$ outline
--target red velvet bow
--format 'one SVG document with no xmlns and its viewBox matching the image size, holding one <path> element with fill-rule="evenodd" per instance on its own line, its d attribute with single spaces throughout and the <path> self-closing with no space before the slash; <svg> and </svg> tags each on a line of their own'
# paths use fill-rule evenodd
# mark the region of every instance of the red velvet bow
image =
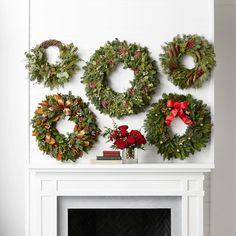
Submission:
<svg viewBox="0 0 236 236">
<path fill-rule="evenodd" d="M 186 109 L 188 106 L 188 102 L 184 101 L 185 102 L 177 102 L 173 100 L 168 100 L 167 103 L 167 107 L 172 108 L 170 115 L 167 116 L 165 120 L 165 123 L 169 126 L 177 114 L 180 118 L 181 118 L 184 123 L 188 125 L 191 124 L 192 124 L 192 122 L 191 120 L 187 118 L 186 114 L 185 114 L 183 109 Z"/>
</svg>

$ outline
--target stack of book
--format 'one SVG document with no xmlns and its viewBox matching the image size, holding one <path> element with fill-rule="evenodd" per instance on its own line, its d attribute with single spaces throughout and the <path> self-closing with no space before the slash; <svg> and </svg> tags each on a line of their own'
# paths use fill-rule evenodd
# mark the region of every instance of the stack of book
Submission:
<svg viewBox="0 0 236 236">
<path fill-rule="evenodd" d="M 95 164 L 122 164 L 122 159 L 120 155 L 120 151 L 106 150 L 104 151 L 103 152 L 103 156 L 97 156 L 96 160 L 92 160 L 92 163 Z"/>
</svg>

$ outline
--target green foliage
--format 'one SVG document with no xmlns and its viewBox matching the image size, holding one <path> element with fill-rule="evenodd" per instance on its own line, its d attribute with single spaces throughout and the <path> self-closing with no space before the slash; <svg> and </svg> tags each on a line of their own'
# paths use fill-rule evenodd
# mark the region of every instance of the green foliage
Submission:
<svg viewBox="0 0 236 236">
<path fill-rule="evenodd" d="M 158 70 L 154 61 L 150 58 L 148 49 L 136 44 L 129 44 L 125 41 L 120 41 L 118 39 L 107 43 L 104 47 L 100 47 L 100 49 L 96 50 L 84 68 L 85 71 L 81 82 L 85 84 L 86 93 L 91 101 L 100 112 L 108 114 L 112 117 L 120 118 L 121 117 L 138 113 L 144 110 L 145 107 L 150 104 L 151 98 L 155 91 L 156 87 L 159 83 L 158 74 Z M 126 92 L 120 93 L 113 91 L 109 86 L 107 78 L 119 63 L 124 63 L 124 69 L 129 68 L 134 71 L 134 79 L 131 83 L 131 87 Z"/>
<path fill-rule="evenodd" d="M 52 89 L 56 87 L 63 86 L 67 82 L 69 82 L 70 78 L 80 69 L 77 63 L 81 60 L 78 55 L 78 49 L 73 43 L 66 45 L 58 41 L 58 45 L 51 45 L 59 48 L 60 53 L 59 57 L 60 61 L 58 61 L 54 64 L 51 64 L 47 61 L 46 48 L 43 47 L 42 44 L 36 46 L 35 48 L 31 49 L 29 53 L 25 53 L 27 59 L 27 63 L 26 68 L 29 68 L 30 81 L 36 81 L 39 83 L 43 83 L 45 87 Z"/>
<path fill-rule="evenodd" d="M 213 46 L 203 37 L 196 35 L 183 35 L 183 37 L 177 35 L 172 42 L 167 43 L 162 47 L 164 52 L 163 54 L 160 54 L 160 58 L 163 70 L 169 77 L 170 81 L 180 88 L 183 89 L 192 87 L 197 88 L 201 87 L 204 81 L 206 81 L 210 76 L 211 72 L 215 66 L 215 55 Z M 195 64 L 195 68 L 188 69 L 181 65 L 181 60 L 184 55 L 192 56 Z"/>
<path fill-rule="evenodd" d="M 59 94 L 46 96 L 46 100 L 42 101 L 39 105 L 35 112 L 34 116 L 32 120 L 33 130 L 33 136 L 35 136 L 40 150 L 49 155 L 50 155 L 58 160 L 65 161 L 71 160 L 72 161 L 76 161 L 76 159 L 82 156 L 83 152 L 88 152 L 96 141 L 100 131 L 96 123 L 96 118 L 94 114 L 89 110 L 88 104 L 84 103 L 80 97 L 75 97 L 70 93 L 67 95 L 63 95 Z M 59 133 L 56 127 L 56 124 L 59 119 L 65 118 L 65 116 L 69 116 L 69 120 L 75 122 L 74 132 L 66 135 Z"/>
<path fill-rule="evenodd" d="M 195 153 L 195 151 L 199 151 L 206 146 L 209 141 L 211 134 L 212 123 L 211 122 L 211 115 L 209 110 L 206 104 L 203 104 L 203 101 L 194 99 L 190 94 L 186 95 L 170 94 L 163 94 L 163 99 L 159 100 L 158 103 L 153 104 L 152 107 L 148 113 L 144 123 L 145 129 L 147 135 L 146 137 L 149 143 L 156 146 L 159 153 L 163 155 L 164 159 L 170 159 L 175 158 L 183 160 L 184 159 Z M 171 109 L 166 106 L 168 100 L 172 100 L 182 102 L 186 101 L 189 103 L 188 107 L 184 111 L 188 116 L 188 117 L 193 123 L 187 127 L 185 134 L 181 136 L 176 134 L 173 134 L 170 126 L 166 125 L 165 120 L 168 115 L 170 115 Z"/>
</svg>

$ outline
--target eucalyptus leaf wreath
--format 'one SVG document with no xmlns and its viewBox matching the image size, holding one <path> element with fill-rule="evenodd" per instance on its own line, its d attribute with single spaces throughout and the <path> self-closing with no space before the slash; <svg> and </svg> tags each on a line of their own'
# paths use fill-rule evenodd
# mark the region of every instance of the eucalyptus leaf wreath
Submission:
<svg viewBox="0 0 236 236">
<path fill-rule="evenodd" d="M 43 83 L 44 86 L 52 89 L 56 87 L 63 86 L 67 82 L 69 82 L 71 78 L 76 72 L 80 70 L 78 63 L 81 59 L 78 55 L 78 48 L 72 43 L 67 45 L 57 40 L 47 40 L 38 45 L 30 50 L 31 51 L 25 53 L 27 60 L 27 64 L 26 66 L 29 70 L 30 81 L 36 81 L 39 83 Z M 55 64 L 50 64 L 47 59 L 46 49 L 52 46 L 58 47 L 60 52 L 59 59 Z"/>
<path fill-rule="evenodd" d="M 158 75 L 158 70 L 155 62 L 150 58 L 148 49 L 137 44 L 130 44 L 125 41 L 120 41 L 117 39 L 111 42 L 107 42 L 105 46 L 101 47 L 91 56 L 90 61 L 86 63 L 84 74 L 81 82 L 85 84 L 86 93 L 88 97 L 98 110 L 102 113 L 108 114 L 112 117 L 120 118 L 129 115 L 136 114 L 144 110 L 146 106 L 150 104 L 151 97 L 154 93 L 159 82 Z M 124 64 L 124 69 L 129 68 L 134 72 L 134 78 L 131 82 L 131 87 L 126 92 L 120 93 L 113 90 L 109 85 L 108 77 L 120 62 Z"/>
</svg>

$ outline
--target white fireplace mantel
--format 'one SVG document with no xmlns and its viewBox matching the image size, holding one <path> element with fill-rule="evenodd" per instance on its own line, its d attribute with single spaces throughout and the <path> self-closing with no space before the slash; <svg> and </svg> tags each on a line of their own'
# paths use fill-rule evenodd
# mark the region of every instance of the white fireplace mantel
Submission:
<svg viewBox="0 0 236 236">
<path fill-rule="evenodd" d="M 191 172 L 189 173 L 198 172 L 202 173 L 206 172 L 210 172 L 214 167 L 214 163 L 172 163 L 168 164 L 158 163 L 152 163 L 123 165 L 124 164 L 118 165 L 104 165 L 98 164 L 100 165 L 82 164 L 78 165 L 64 164 L 54 166 L 49 166 L 31 165 L 27 168 L 30 170 L 37 173 L 40 172 L 96 172 L 167 172 L 181 172 Z"/>
<path fill-rule="evenodd" d="M 209 164 L 185 164 L 174 163 L 172 164 L 154 164 L 122 165 L 81 165 L 53 167 L 49 167 L 29 166 L 29 187 L 28 232 L 28 236 L 58 236 L 57 228 L 58 198 L 64 196 L 130 196 L 154 196 L 158 197 L 163 196 L 172 196 L 181 197 L 181 236 L 203 236 L 203 201 L 204 191 L 203 186 L 204 176 L 204 172 L 209 172 L 213 166 Z"/>
</svg>

